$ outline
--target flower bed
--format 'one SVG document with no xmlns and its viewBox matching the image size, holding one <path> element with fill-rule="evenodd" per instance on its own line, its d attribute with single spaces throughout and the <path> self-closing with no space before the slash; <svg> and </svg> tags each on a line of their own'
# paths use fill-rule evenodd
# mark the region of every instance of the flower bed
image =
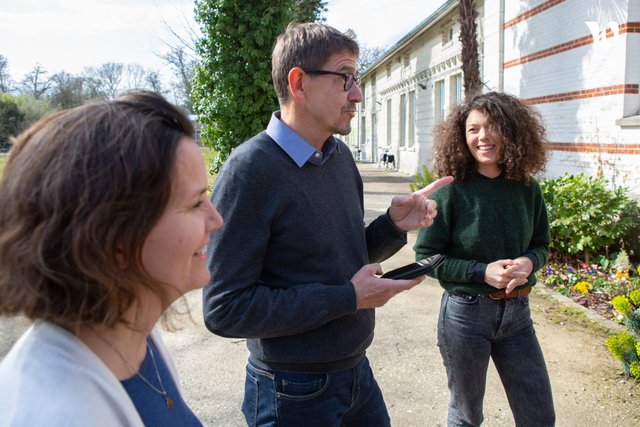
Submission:
<svg viewBox="0 0 640 427">
<path fill-rule="evenodd" d="M 618 295 L 629 295 L 634 289 L 640 289 L 640 265 L 635 270 L 627 269 L 620 271 L 614 268 L 607 269 L 597 264 L 576 263 L 575 266 L 565 265 L 549 265 L 539 277 L 542 283 L 582 305 L 595 311 L 606 318 L 621 321 L 620 315 L 611 304 L 611 300 Z"/>
<path fill-rule="evenodd" d="M 606 268 L 601 265 L 581 263 L 577 268 L 566 265 L 558 267 L 549 266 L 540 274 L 540 278 L 543 283 L 586 307 L 595 311 L 605 317 L 616 321 L 624 325 L 628 329 L 608 337 L 605 343 L 612 355 L 621 361 L 623 370 L 625 374 L 640 380 L 640 265 L 633 270 L 629 268 Z M 624 253 L 623 265 L 628 266 L 628 259 Z"/>
</svg>

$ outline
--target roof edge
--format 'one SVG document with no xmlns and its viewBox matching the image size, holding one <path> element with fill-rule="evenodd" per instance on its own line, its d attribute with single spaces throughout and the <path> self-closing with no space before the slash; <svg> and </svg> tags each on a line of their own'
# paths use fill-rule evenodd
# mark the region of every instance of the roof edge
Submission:
<svg viewBox="0 0 640 427">
<path fill-rule="evenodd" d="M 458 6 L 459 0 L 449 0 L 444 3 L 430 15 L 417 25 L 398 41 L 384 52 L 380 57 L 366 68 L 360 75 L 364 78 L 381 63 L 386 60 L 410 42 L 424 31 L 430 28 L 430 24 L 432 24 L 438 20 L 444 15 L 452 10 L 454 6 Z"/>
</svg>

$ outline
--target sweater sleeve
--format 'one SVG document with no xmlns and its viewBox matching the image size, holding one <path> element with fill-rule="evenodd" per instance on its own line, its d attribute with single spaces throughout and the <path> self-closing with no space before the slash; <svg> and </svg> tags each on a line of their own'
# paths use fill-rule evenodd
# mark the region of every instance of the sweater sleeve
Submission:
<svg viewBox="0 0 640 427">
<path fill-rule="evenodd" d="M 420 229 L 418 235 L 414 248 L 417 260 L 437 254 L 443 254 L 446 258 L 445 262 L 439 267 L 432 271 L 429 275 L 439 280 L 450 282 L 468 283 L 471 280 L 470 275 L 470 267 L 474 262 L 474 260 L 465 260 L 452 256 L 448 251 L 450 244 L 451 231 L 454 208 L 454 198 L 451 187 L 447 186 L 433 194 L 431 198 L 436 201 L 438 211 L 434 222 L 430 227 Z"/>
<path fill-rule="evenodd" d="M 549 255 L 549 247 L 551 239 L 550 234 L 550 229 L 547 211 L 545 202 L 543 198 L 541 189 L 538 182 L 534 180 L 532 184 L 533 186 L 534 208 L 534 226 L 531 240 L 528 250 L 522 255 L 530 258 L 535 257 L 538 262 L 533 262 L 534 266 L 532 276 L 538 269 L 543 267 L 546 263 Z M 532 277 L 530 278 L 531 283 Z"/>
<path fill-rule="evenodd" d="M 392 222 L 387 213 L 385 213 L 370 223 L 366 229 L 366 237 L 369 262 L 381 262 L 387 259 L 396 253 L 407 243 L 407 233 L 399 230 L 395 226 Z"/>
<path fill-rule="evenodd" d="M 267 253 L 271 230 L 271 222 L 276 213 L 269 210 L 288 209 L 269 199 L 277 185 L 257 178 L 257 164 L 245 158 L 230 158 L 218 177 L 211 201 L 221 214 L 225 222 L 222 228 L 212 233 L 208 249 L 211 278 L 203 293 L 203 312 L 206 327 L 215 334 L 226 337 L 267 338 L 289 336 L 309 331 L 340 317 L 356 313 L 356 295 L 352 284 L 348 282 L 341 284 L 310 283 L 290 284 L 286 286 L 268 285 L 260 280 L 266 258 L 278 255 Z"/>
</svg>

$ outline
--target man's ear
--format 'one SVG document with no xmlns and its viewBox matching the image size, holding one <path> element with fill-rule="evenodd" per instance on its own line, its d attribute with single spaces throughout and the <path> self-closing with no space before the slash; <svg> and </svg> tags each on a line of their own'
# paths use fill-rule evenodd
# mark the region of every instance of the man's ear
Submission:
<svg viewBox="0 0 640 427">
<path fill-rule="evenodd" d="M 305 74 L 303 70 L 298 67 L 294 67 L 289 71 L 288 76 L 288 80 L 289 90 L 291 95 L 293 99 L 299 100 L 303 99 L 305 95 L 303 82 Z"/>
</svg>

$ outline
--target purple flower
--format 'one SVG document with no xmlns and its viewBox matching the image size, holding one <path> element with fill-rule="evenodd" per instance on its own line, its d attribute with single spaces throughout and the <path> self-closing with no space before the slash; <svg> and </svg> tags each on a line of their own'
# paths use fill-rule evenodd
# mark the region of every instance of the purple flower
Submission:
<svg viewBox="0 0 640 427">
<path fill-rule="evenodd" d="M 553 272 L 554 271 L 550 268 L 552 267 L 547 267 L 545 273 L 547 275 L 551 275 Z"/>
<path fill-rule="evenodd" d="M 568 267 L 567 269 L 567 273 L 570 274 L 572 274 L 574 271 L 572 267 Z"/>
</svg>

